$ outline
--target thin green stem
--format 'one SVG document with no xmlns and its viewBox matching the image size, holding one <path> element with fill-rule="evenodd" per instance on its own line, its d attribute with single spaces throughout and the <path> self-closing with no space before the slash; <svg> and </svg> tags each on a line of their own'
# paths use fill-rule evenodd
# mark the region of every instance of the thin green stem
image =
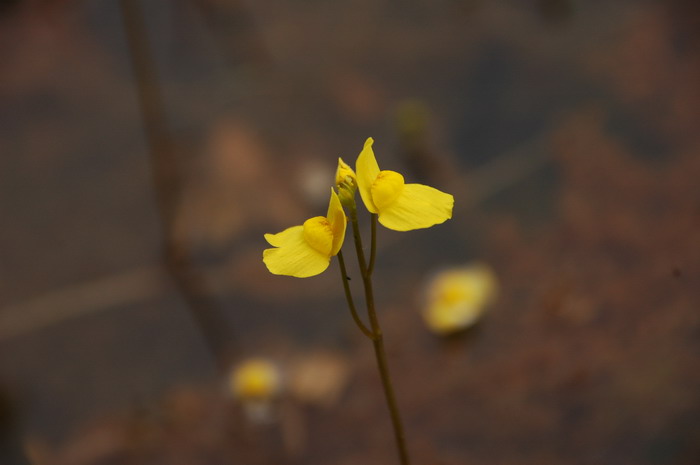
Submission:
<svg viewBox="0 0 700 465">
<path fill-rule="evenodd" d="M 409 465 L 410 462 L 405 441 L 405 436 L 403 426 L 394 392 L 386 357 L 386 353 L 383 341 L 382 335 L 373 340 L 374 350 L 384 389 L 385 396 L 389 410 L 393 426 L 401 465 Z"/>
<path fill-rule="evenodd" d="M 375 307 L 370 270 L 366 264 L 358 222 L 356 208 L 354 204 L 349 209 L 356 251 L 364 286 L 367 309 L 372 331 L 375 336 L 372 340 L 385 396 L 393 427 L 401 465 L 409 465 L 410 461 L 408 455 L 403 427 L 389 371 L 383 339 L 383 334 L 378 319 Z M 371 250 L 376 248 L 376 235 L 372 234 Z"/>
<path fill-rule="evenodd" d="M 371 213 L 371 239 L 370 256 L 368 268 L 367 272 L 371 276 L 373 272 L 374 268 L 376 253 L 376 239 L 377 219 L 378 215 L 375 213 Z"/>
<path fill-rule="evenodd" d="M 354 203 L 349 207 L 350 215 L 350 220 L 352 228 L 355 247 L 362 277 L 364 284 L 365 278 L 369 276 L 367 272 L 368 269 L 364 254 L 362 240 L 359 229 L 357 217 L 357 211 L 356 206 Z M 367 291 L 366 285 L 364 290 Z M 371 282 L 370 284 L 370 291 L 371 289 Z"/>
<path fill-rule="evenodd" d="M 352 317 L 358 327 L 369 339 L 374 340 L 375 337 L 373 333 L 362 321 L 357 312 L 349 285 L 349 281 L 342 252 L 340 250 L 337 255 L 341 272 L 341 276 L 345 293 L 346 300 L 348 304 Z"/>
</svg>

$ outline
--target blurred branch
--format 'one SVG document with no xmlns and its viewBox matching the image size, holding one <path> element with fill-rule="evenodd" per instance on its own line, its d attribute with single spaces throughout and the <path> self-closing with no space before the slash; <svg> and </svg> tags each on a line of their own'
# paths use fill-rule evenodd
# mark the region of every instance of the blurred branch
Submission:
<svg viewBox="0 0 700 465">
<path fill-rule="evenodd" d="M 536 173 L 548 165 L 551 161 L 549 150 L 543 140 L 536 138 L 480 166 L 472 171 L 463 184 L 468 191 L 462 197 L 465 201 L 464 209 L 473 208 L 492 197 L 532 175 Z"/>
<path fill-rule="evenodd" d="M 33 299 L 0 309 L 0 341 L 18 336 L 74 318 L 122 305 L 126 305 L 156 297 L 165 289 L 167 284 L 160 267 L 152 267 L 139 269 L 52 292 Z"/>
<path fill-rule="evenodd" d="M 424 103 L 418 100 L 407 100 L 398 107 L 396 118 L 396 128 L 398 136 L 398 154 L 405 162 L 419 182 L 428 182 L 446 186 L 459 201 L 456 208 L 464 212 L 468 212 L 483 202 L 543 169 L 551 162 L 547 138 L 539 136 L 483 164 L 470 172 L 465 180 L 452 161 L 443 157 L 432 148 L 429 124 L 430 112 Z"/>
<path fill-rule="evenodd" d="M 138 0 L 121 0 L 120 4 L 124 21 L 124 26 L 136 81 L 139 101 L 151 159 L 152 178 L 164 239 L 164 259 L 166 267 L 177 285 L 220 368 L 226 369 L 224 357 L 232 336 L 226 324 L 207 291 L 203 277 L 196 270 L 186 243 L 178 243 L 173 233 L 173 228 L 176 212 L 180 202 L 182 180 L 178 168 L 178 163 L 168 129 L 156 71 L 149 47 L 146 27 Z"/>
</svg>

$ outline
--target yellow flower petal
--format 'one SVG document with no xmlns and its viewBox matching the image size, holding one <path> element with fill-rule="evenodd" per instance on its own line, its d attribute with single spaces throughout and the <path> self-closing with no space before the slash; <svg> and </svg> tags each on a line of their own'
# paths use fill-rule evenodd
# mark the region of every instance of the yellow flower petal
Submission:
<svg viewBox="0 0 700 465">
<path fill-rule="evenodd" d="M 392 171 L 385 170 L 380 172 L 376 178 L 370 189 L 374 205 L 381 211 L 390 205 L 399 197 L 403 190 L 404 186 L 404 177 L 399 173 Z"/>
<path fill-rule="evenodd" d="M 347 220 L 339 198 L 335 191 L 331 188 L 331 197 L 327 214 L 327 218 L 330 225 L 333 236 L 332 245 L 330 255 L 333 256 L 337 254 L 341 248 L 344 240 L 347 222 Z"/>
<path fill-rule="evenodd" d="M 309 245 L 304 236 L 304 226 L 295 226 L 276 234 L 266 234 L 264 239 L 277 248 L 265 249 L 263 253 L 263 260 L 269 271 L 274 274 L 292 276 L 301 278 L 313 276 L 322 273 L 329 265 L 331 256 L 322 254 Z"/>
<path fill-rule="evenodd" d="M 465 304 L 459 307 L 454 307 L 435 305 L 424 315 L 425 321 L 430 330 L 439 334 L 448 334 L 457 332 L 470 326 L 475 323 L 481 315 L 483 308 Z"/>
<path fill-rule="evenodd" d="M 384 226 L 395 231 L 405 231 L 430 227 L 443 222 L 451 218 L 454 201 L 453 196 L 431 187 L 419 184 L 405 184 L 401 193 L 394 202 L 380 210 L 378 221 Z"/>
<path fill-rule="evenodd" d="M 280 247 L 283 243 L 288 242 L 293 235 L 296 234 L 295 228 L 300 228 L 303 226 L 295 226 L 286 229 L 280 233 L 274 234 L 265 234 L 264 237 L 270 245 L 276 247 Z"/>
<path fill-rule="evenodd" d="M 365 143 L 363 149 L 359 155 L 356 162 L 356 173 L 358 186 L 363 201 L 368 211 L 372 213 L 379 213 L 372 199 L 371 188 L 373 184 L 380 172 L 372 147 L 373 142 L 373 138 L 368 138 Z"/>
</svg>

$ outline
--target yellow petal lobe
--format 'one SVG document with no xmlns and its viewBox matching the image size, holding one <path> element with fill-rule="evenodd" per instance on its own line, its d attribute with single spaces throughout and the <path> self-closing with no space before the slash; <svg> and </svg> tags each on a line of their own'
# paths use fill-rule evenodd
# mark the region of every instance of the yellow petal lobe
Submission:
<svg viewBox="0 0 700 465">
<path fill-rule="evenodd" d="M 281 232 L 276 234 L 265 234 L 264 237 L 271 246 L 277 247 L 281 247 L 285 243 L 289 241 L 294 237 L 301 226 L 294 226 L 288 228 Z"/>
<path fill-rule="evenodd" d="M 452 217 L 452 211 L 455 197 L 431 187 L 419 184 L 405 184 L 400 194 L 394 201 L 379 212 L 379 222 L 390 230 L 405 231 L 430 227 L 444 222 Z"/>
<path fill-rule="evenodd" d="M 374 204 L 380 212 L 395 202 L 402 192 L 404 187 L 404 177 L 399 173 L 392 171 L 386 170 L 380 172 L 376 178 L 370 189 L 372 199 Z"/>
<path fill-rule="evenodd" d="M 368 211 L 372 213 L 379 213 L 372 199 L 371 188 L 373 184 L 380 172 L 372 147 L 374 141 L 372 138 L 368 138 L 365 143 L 363 149 L 359 155 L 356 162 L 356 169 L 357 183 L 361 197 Z"/>
<path fill-rule="evenodd" d="M 303 236 L 307 243 L 314 249 L 323 255 L 326 255 L 330 257 L 333 243 L 333 234 L 330 223 L 326 217 L 318 216 L 305 221 L 303 225 Z"/>
<path fill-rule="evenodd" d="M 328 267 L 330 262 L 330 256 L 321 253 L 311 246 L 304 236 L 304 227 L 300 225 L 289 228 L 277 234 L 266 234 L 265 239 L 276 248 L 264 249 L 263 256 L 263 261 L 271 273 L 278 275 L 283 275 L 303 278 L 318 275 Z"/>
<path fill-rule="evenodd" d="M 335 191 L 331 187 L 331 197 L 327 214 L 327 219 L 331 229 L 332 235 L 332 246 L 329 254 L 332 256 L 336 255 L 341 248 L 344 240 L 346 229 L 347 219 L 342 207 L 341 202 Z"/>
</svg>

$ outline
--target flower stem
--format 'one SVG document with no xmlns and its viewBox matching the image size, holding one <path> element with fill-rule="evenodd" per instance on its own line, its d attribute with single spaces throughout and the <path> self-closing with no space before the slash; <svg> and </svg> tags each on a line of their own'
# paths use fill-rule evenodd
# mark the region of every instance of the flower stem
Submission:
<svg viewBox="0 0 700 465">
<path fill-rule="evenodd" d="M 373 272 L 374 268 L 376 253 L 376 235 L 377 219 L 378 215 L 375 213 L 371 213 L 371 243 L 369 264 L 368 266 L 367 273 L 371 276 Z"/>
<path fill-rule="evenodd" d="M 383 339 L 383 334 L 380 326 L 375 308 L 371 275 L 372 269 L 367 266 L 363 250 L 362 241 L 358 224 L 356 207 L 354 203 L 349 208 L 355 246 L 365 292 L 366 304 L 372 332 L 374 337 L 372 338 L 375 354 L 385 396 L 393 427 L 401 465 L 409 465 L 410 463 L 406 446 L 404 431 L 389 371 Z M 376 234 L 373 230 L 370 259 L 373 266 L 374 252 L 376 248 Z"/>
<path fill-rule="evenodd" d="M 342 278 L 345 295 L 352 317 L 358 327 L 369 339 L 374 340 L 374 334 L 362 321 L 357 312 L 348 282 L 348 277 L 343 256 L 340 250 L 337 255 L 341 272 L 341 278 Z"/>
</svg>

